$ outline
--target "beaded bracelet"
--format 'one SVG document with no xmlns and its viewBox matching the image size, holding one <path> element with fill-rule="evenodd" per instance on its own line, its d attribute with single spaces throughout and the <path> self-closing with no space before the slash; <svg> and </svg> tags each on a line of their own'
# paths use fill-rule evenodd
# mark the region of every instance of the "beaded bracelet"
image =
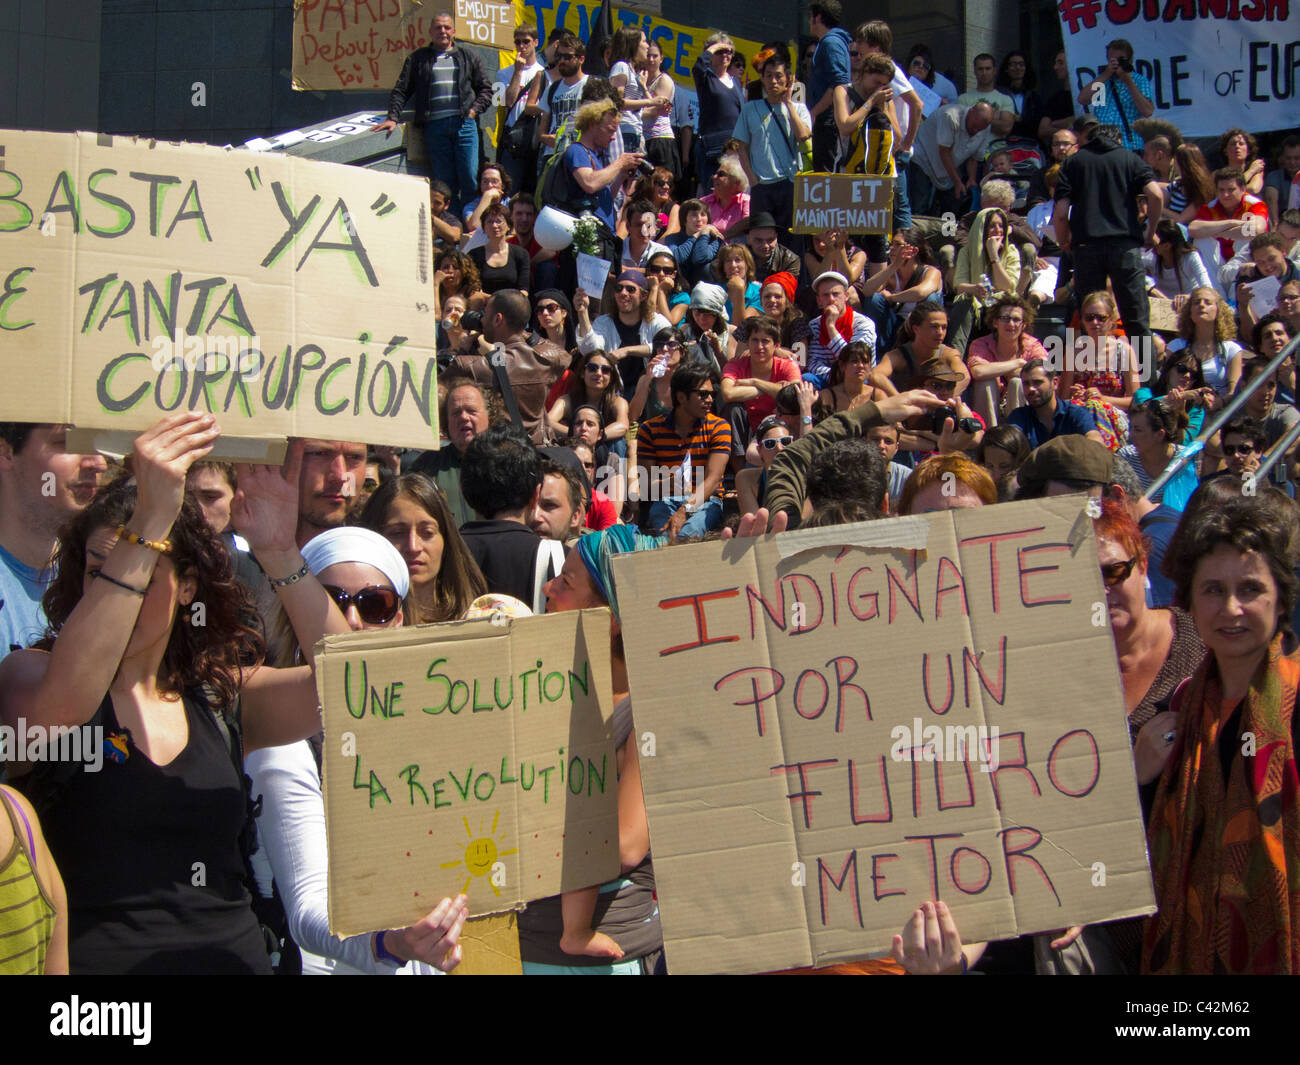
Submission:
<svg viewBox="0 0 1300 1065">
<path fill-rule="evenodd" d="M 295 572 L 286 577 L 277 579 L 268 577 L 269 584 L 274 588 L 281 588 L 294 584 L 308 576 L 309 570 L 308 564 L 304 561 L 303 565 Z"/>
<path fill-rule="evenodd" d="M 171 540 L 154 541 L 146 538 L 128 529 L 125 525 L 120 525 L 117 530 L 119 537 L 134 545 L 143 546 L 159 554 L 170 555 L 174 549 Z"/>
</svg>

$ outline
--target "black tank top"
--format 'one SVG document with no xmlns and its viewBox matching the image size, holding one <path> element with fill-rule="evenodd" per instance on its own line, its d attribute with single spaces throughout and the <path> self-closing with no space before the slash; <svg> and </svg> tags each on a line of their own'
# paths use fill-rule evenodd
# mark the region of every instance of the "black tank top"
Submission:
<svg viewBox="0 0 1300 1065">
<path fill-rule="evenodd" d="M 188 693 L 183 700 L 189 734 L 187 744 L 169 765 L 158 767 L 130 742 L 124 761 L 107 740 L 121 731 L 108 695 L 89 724 L 104 726 L 105 756 L 99 772 L 88 772 L 84 766 L 56 781 L 37 766 L 32 788 L 43 800 L 41 818 L 47 841 L 65 882 L 70 911 L 69 952 L 71 972 L 93 974 L 270 973 L 269 960 L 244 882 L 239 837 L 246 820 L 245 796 L 226 741 L 211 712 Z"/>
</svg>

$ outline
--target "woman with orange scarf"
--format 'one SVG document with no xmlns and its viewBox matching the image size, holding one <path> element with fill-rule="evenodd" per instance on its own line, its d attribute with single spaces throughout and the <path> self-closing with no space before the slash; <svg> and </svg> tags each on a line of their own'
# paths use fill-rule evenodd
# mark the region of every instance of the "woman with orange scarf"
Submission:
<svg viewBox="0 0 1300 1065">
<path fill-rule="evenodd" d="M 1203 488 L 1193 498 L 1165 557 L 1165 570 L 1177 580 L 1176 604 L 1190 612 L 1210 655 L 1173 699 L 1179 726 L 1164 737 L 1172 752 L 1155 792 L 1148 834 L 1158 913 L 1148 922 L 1143 947 L 1144 973 L 1300 973 L 1300 785 L 1296 764 L 1296 700 L 1300 682 L 1300 665 L 1284 648 L 1300 587 L 1295 568 L 1300 555 L 1300 507 L 1276 489 L 1261 489 L 1258 494 L 1208 492 Z"/>
</svg>

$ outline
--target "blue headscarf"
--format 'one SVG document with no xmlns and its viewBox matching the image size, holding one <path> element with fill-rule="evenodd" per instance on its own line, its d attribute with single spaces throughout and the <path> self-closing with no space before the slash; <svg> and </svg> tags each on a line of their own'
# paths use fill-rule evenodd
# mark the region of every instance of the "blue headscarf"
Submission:
<svg viewBox="0 0 1300 1065">
<path fill-rule="evenodd" d="M 577 551 L 598 591 L 603 595 L 616 619 L 620 617 L 612 570 L 612 559 L 620 554 L 657 548 L 666 543 L 665 538 L 641 534 L 635 525 L 616 524 L 605 530 L 588 533 L 578 540 Z"/>
</svg>

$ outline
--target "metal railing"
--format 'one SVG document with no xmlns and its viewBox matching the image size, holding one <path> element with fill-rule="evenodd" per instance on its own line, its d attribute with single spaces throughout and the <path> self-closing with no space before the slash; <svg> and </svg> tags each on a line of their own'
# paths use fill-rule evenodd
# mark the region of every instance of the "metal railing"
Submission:
<svg viewBox="0 0 1300 1065">
<path fill-rule="evenodd" d="M 1167 483 L 1200 454 L 1206 444 L 1240 409 L 1246 402 L 1280 366 L 1288 356 L 1300 349 L 1300 334 L 1298 334 L 1270 361 L 1265 369 L 1254 377 L 1251 382 L 1232 396 L 1226 406 L 1204 425 L 1197 439 L 1180 453 L 1152 482 L 1143 494 L 1144 498 L 1151 499 L 1164 488 Z M 1284 452 L 1283 441 L 1288 441 L 1287 448 L 1297 437 L 1298 424 L 1272 448 L 1266 458 L 1267 466 L 1262 465 L 1256 477 L 1261 478 L 1278 460 Z"/>
</svg>

